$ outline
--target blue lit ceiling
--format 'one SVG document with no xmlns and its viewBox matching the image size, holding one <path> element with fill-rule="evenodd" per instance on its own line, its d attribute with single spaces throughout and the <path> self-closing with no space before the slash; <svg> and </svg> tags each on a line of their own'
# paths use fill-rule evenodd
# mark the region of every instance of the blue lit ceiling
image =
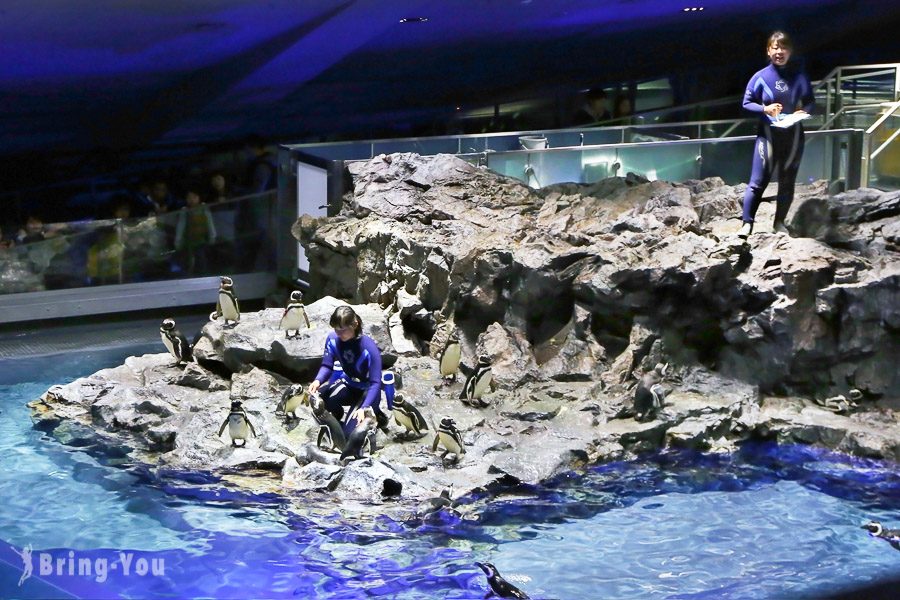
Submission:
<svg viewBox="0 0 900 600">
<path fill-rule="evenodd" d="M 789 27 L 819 69 L 828 70 L 830 60 L 900 60 L 895 39 L 900 16 L 900 1 L 870 2 L 851 0 L 723 0 L 719 1 L 601 0 L 6 0 L 0 4 L 0 154 L 142 147 L 240 138 L 253 132 L 276 140 L 337 132 L 354 133 L 443 119 L 458 105 L 473 106 L 515 100 L 633 78 L 655 77 L 672 72 L 734 69 L 735 88 L 763 61 L 762 40 L 773 27 Z M 427 17 L 427 21 L 402 23 L 401 19 Z M 683 11 L 688 6 L 704 6 L 704 11 Z"/>
</svg>

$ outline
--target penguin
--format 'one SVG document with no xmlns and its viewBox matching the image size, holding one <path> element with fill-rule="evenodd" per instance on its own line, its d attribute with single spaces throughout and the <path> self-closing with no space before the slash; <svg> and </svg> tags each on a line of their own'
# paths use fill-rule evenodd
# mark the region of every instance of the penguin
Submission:
<svg viewBox="0 0 900 600">
<path fill-rule="evenodd" d="M 364 458 L 368 452 L 369 456 L 375 452 L 375 431 L 377 424 L 377 420 L 374 409 L 368 407 L 363 410 L 365 417 L 359 422 L 351 433 L 344 446 L 340 457 L 340 461 L 344 461 L 348 459 L 357 459 Z"/>
<path fill-rule="evenodd" d="M 276 408 L 276 413 L 284 413 L 287 418 L 298 419 L 297 409 L 302 405 L 309 405 L 309 395 L 302 384 L 294 384 L 286 388 Z"/>
<path fill-rule="evenodd" d="M 669 365 L 657 364 L 652 370 L 641 376 L 634 392 L 633 407 L 635 421 L 650 421 L 656 418 L 656 413 L 663 407 L 665 396 L 665 391 L 661 384 Z"/>
<path fill-rule="evenodd" d="M 227 424 L 229 432 L 232 441 L 232 446 L 237 447 L 246 447 L 246 442 L 249 437 L 248 433 L 252 433 L 253 437 L 257 437 L 255 430 L 244 409 L 240 401 L 233 401 L 231 404 L 231 410 L 228 416 L 222 424 L 217 436 L 221 436 Z M 237 443 L 240 439 L 240 444 Z"/>
<path fill-rule="evenodd" d="M 225 326 L 236 324 L 240 319 L 240 312 L 238 300 L 234 294 L 232 278 L 223 275 L 220 279 L 220 284 L 216 309 L 209 317 L 213 320 L 223 316 Z"/>
<path fill-rule="evenodd" d="M 464 385 L 461 397 L 464 403 L 474 406 L 486 407 L 488 404 L 480 399 L 490 386 L 492 381 L 492 373 L 489 358 L 485 355 L 480 355 L 476 367 L 468 377 Z"/>
<path fill-rule="evenodd" d="M 458 373 L 461 356 L 461 347 L 457 332 L 453 331 L 445 342 L 444 346 L 439 355 L 439 371 L 445 384 L 450 380 L 455 381 Z"/>
<path fill-rule="evenodd" d="M 397 424 L 405 428 L 404 435 L 413 434 L 418 439 L 427 434 L 423 433 L 429 429 L 424 418 L 418 409 L 410 402 L 405 401 L 403 395 L 399 393 L 394 397 L 394 406 L 393 415 Z"/>
<path fill-rule="evenodd" d="M 334 451 L 342 451 L 346 443 L 346 438 L 341 424 L 327 408 L 324 401 L 319 394 L 310 394 L 310 406 L 315 420 L 320 426 L 317 438 L 317 446 L 321 448 L 325 447 Z"/>
<path fill-rule="evenodd" d="M 842 394 L 821 400 L 814 398 L 814 401 L 823 408 L 837 414 L 847 414 L 856 407 L 856 403 L 850 400 Z"/>
<path fill-rule="evenodd" d="M 524 592 L 504 579 L 499 573 L 496 568 L 492 563 L 484 563 L 476 562 L 475 564 L 485 573 L 490 590 L 483 598 L 488 598 L 495 596 L 502 598 L 511 598 L 523 600 L 528 600 L 529 596 Z"/>
<path fill-rule="evenodd" d="M 175 321 L 171 318 L 167 318 L 162 321 L 159 331 L 162 341 L 167 349 L 177 360 L 177 364 L 187 363 L 192 361 L 192 349 L 187 339 L 176 327 Z"/>
<path fill-rule="evenodd" d="M 900 550 L 900 529 L 885 529 L 882 524 L 876 521 L 871 521 L 862 526 L 862 528 L 868 531 L 870 536 L 882 539 L 888 542 L 895 550 Z"/>
<path fill-rule="evenodd" d="M 303 292 L 296 290 L 291 292 L 289 301 L 284 311 L 280 324 L 280 329 L 285 330 L 285 335 L 288 340 L 294 337 L 299 337 L 300 328 L 305 325 L 308 330 L 311 326 L 303 303 Z M 293 337 L 289 332 L 295 331 Z"/>
<path fill-rule="evenodd" d="M 444 488 L 437 497 L 428 499 L 420 505 L 416 511 L 416 517 L 423 519 L 427 519 L 434 516 L 443 510 L 448 509 L 454 509 L 458 503 L 451 498 L 452 488 Z"/>
<path fill-rule="evenodd" d="M 451 452 L 455 454 L 455 458 L 454 462 L 458 462 L 461 456 L 465 454 L 465 448 L 461 433 L 458 430 L 453 419 L 445 416 L 441 421 L 436 433 L 432 446 L 432 451 L 436 452 L 440 443 L 446 449 L 442 456 L 442 462 L 446 458 L 447 454 Z"/>
</svg>

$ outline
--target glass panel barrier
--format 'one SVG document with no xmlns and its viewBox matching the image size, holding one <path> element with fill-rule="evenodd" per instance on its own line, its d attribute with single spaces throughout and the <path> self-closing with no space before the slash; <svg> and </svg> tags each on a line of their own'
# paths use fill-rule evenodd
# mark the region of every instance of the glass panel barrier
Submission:
<svg viewBox="0 0 900 600">
<path fill-rule="evenodd" d="M 53 237 L 0 249 L 0 294 L 7 294 L 189 278 L 213 275 L 275 271 L 274 207 L 275 191 L 260 195 L 138 219 L 108 220 L 47 225 L 45 229 Z"/>
<path fill-rule="evenodd" d="M 883 122 L 871 135 L 870 146 L 872 152 L 879 151 L 870 161 L 869 176 L 867 186 L 887 190 L 895 190 L 900 189 L 900 133 L 900 115 L 895 114 Z"/>
</svg>

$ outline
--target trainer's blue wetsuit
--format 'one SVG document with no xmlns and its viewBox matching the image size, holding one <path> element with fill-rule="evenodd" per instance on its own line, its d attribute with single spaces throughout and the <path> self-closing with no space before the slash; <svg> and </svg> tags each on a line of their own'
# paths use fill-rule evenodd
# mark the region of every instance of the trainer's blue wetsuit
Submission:
<svg viewBox="0 0 900 600">
<path fill-rule="evenodd" d="M 371 407 L 380 412 L 379 406 L 382 377 L 382 359 L 380 351 L 374 341 L 366 335 L 361 335 L 343 343 L 335 332 L 330 332 L 327 337 L 321 366 L 315 378 L 321 385 L 322 395 L 326 402 L 327 407 L 339 421 L 343 419 L 345 406 Z M 343 369 L 343 376 L 329 385 L 324 385 L 331 377 L 335 361 L 339 362 Z M 355 425 L 351 418 L 344 426 L 350 431 Z"/>
<path fill-rule="evenodd" d="M 754 149 L 751 178 L 743 200 L 743 222 L 753 222 L 763 194 L 775 170 L 778 170 L 778 190 L 775 223 L 782 223 L 793 199 L 796 175 L 801 161 L 804 148 L 804 135 L 802 122 L 785 129 L 770 126 L 777 120 L 764 113 L 764 106 L 774 103 L 781 103 L 783 115 L 788 115 L 799 109 L 811 113 L 814 107 L 814 97 L 809 80 L 802 72 L 771 64 L 758 72 L 750 79 L 743 97 L 743 108 L 759 115 L 759 124 Z"/>
</svg>

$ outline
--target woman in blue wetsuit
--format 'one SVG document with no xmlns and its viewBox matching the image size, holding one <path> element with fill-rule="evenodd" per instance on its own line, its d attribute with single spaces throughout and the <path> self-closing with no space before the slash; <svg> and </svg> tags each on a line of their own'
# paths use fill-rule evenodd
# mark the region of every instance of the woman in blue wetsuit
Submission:
<svg viewBox="0 0 900 600">
<path fill-rule="evenodd" d="M 362 410 L 371 406 L 376 412 L 380 426 L 388 420 L 379 407 L 382 383 L 382 357 L 377 345 L 370 337 L 362 334 L 362 323 L 360 318 L 350 306 L 340 306 L 331 314 L 330 325 L 335 329 L 327 335 L 321 367 L 309 388 L 310 393 L 320 392 L 328 409 L 339 422 L 343 419 L 346 407 L 356 407 L 345 423 L 345 429 L 350 432 L 362 418 Z M 343 369 L 343 374 L 330 382 L 337 361 Z"/>
<path fill-rule="evenodd" d="M 774 31 L 767 41 L 767 52 L 771 64 L 758 72 L 750 79 L 743 97 L 743 108 L 759 115 L 759 124 L 754 149 L 751 177 L 743 201 L 742 227 L 739 236 L 745 239 L 752 233 L 755 216 L 763 194 L 774 172 L 778 170 L 778 186 L 777 203 L 773 228 L 776 233 L 785 233 L 784 220 L 793 199 L 796 175 L 801 161 L 804 148 L 804 135 L 802 123 L 798 122 L 787 128 L 774 127 L 773 124 L 792 113 L 811 112 L 814 106 L 814 98 L 809 79 L 799 70 L 788 67 L 793 45 L 788 35 L 780 31 Z"/>
</svg>

